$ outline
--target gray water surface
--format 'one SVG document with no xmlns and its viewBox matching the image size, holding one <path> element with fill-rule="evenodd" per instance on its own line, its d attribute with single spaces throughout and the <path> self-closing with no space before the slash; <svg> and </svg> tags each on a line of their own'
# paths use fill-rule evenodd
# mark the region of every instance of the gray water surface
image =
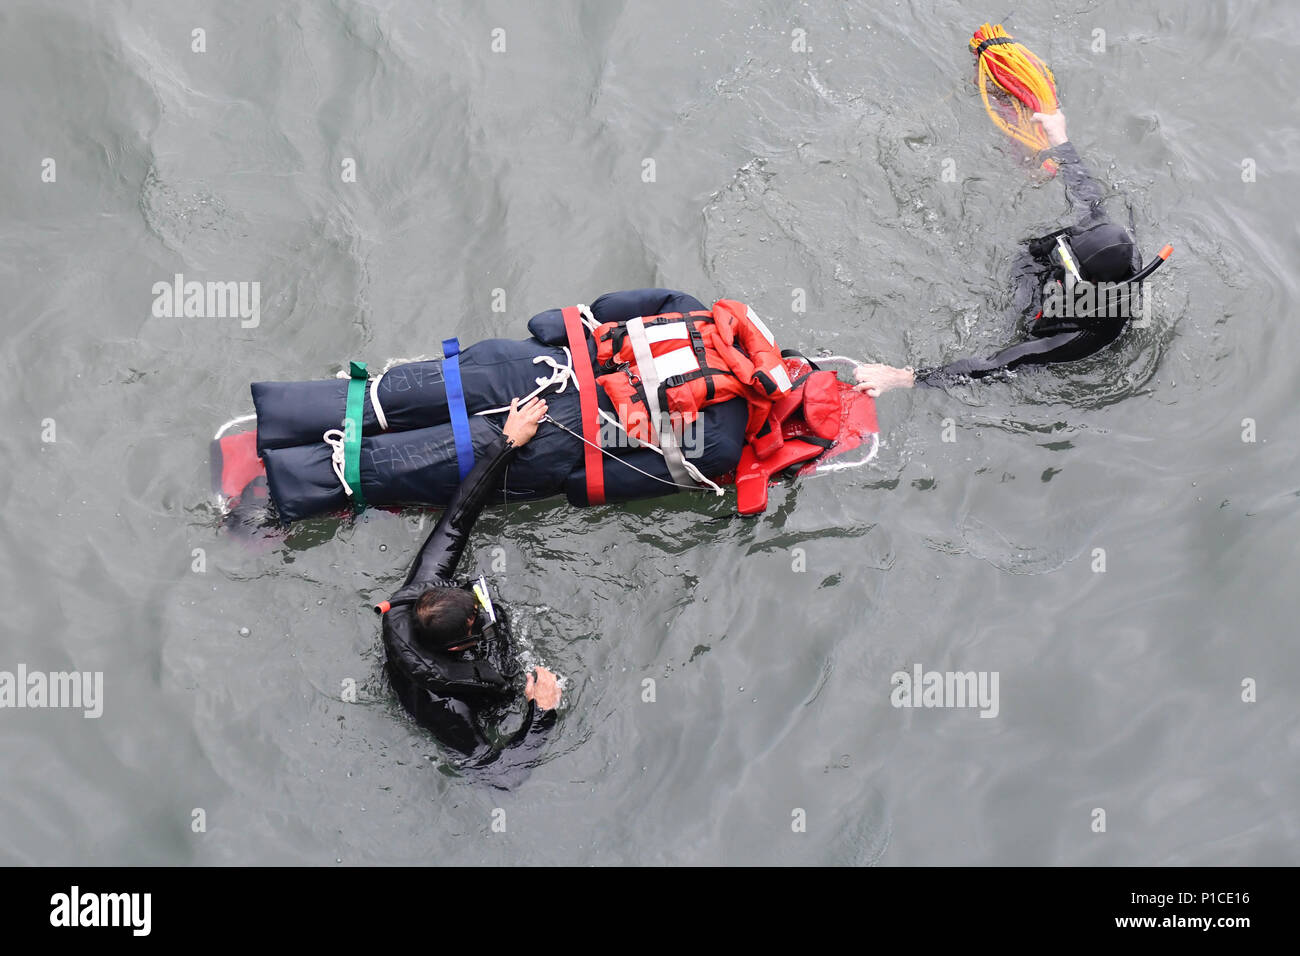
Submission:
<svg viewBox="0 0 1300 956">
<path fill-rule="evenodd" d="M 1300 527 L 1296 396 L 1300 12 L 1288 3 L 1018 3 L 1008 27 L 1053 65 L 1074 139 L 1149 254 L 1171 241 L 1176 254 L 1154 280 L 1155 318 L 1094 359 L 1005 381 L 883 396 L 881 453 L 870 467 L 778 488 L 762 520 L 734 519 L 734 498 L 683 497 L 578 512 L 558 500 L 492 510 L 481 519 L 466 569 L 505 562 L 497 577 L 532 659 L 565 675 L 567 696 L 543 762 L 517 792 L 499 793 L 457 776 L 433 740 L 406 719 L 387 688 L 372 601 L 397 585 L 430 519 L 415 512 L 307 522 L 260 549 L 224 533 L 208 486 L 207 443 L 219 423 L 250 410 L 250 380 L 328 378 L 348 360 L 436 353 L 442 338 L 522 337 L 530 314 L 618 289 L 657 285 L 750 302 L 787 346 L 921 365 L 995 350 L 1014 336 L 1006 275 L 1016 243 L 1064 221 L 1062 185 L 1031 176 L 988 121 L 971 80 L 970 32 L 1006 11 L 965 3 L 658 2 L 82 3 L 13 0 L 0 8 L 0 289 L 3 293 L 0 566 L 4 606 L 0 669 L 103 671 L 104 713 L 0 709 L 0 862 L 13 863 L 246 864 L 508 863 L 1189 864 L 1300 863 L 1295 546 Z M 1000 712 L 892 707 L 890 675 L 920 662 L 926 669 L 998 672 Z M 174 276 L 261 283 L 261 321 L 154 317 L 152 285 Z"/>
</svg>

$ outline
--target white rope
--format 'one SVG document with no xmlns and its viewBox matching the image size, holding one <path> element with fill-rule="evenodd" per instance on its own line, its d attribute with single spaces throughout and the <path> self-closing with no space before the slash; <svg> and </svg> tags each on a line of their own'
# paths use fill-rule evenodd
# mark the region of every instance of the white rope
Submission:
<svg viewBox="0 0 1300 956">
<path fill-rule="evenodd" d="M 844 461 L 832 461 L 825 464 L 819 464 L 808 477 L 813 477 L 838 471 L 860 467 L 874 460 L 879 450 L 879 437 L 872 433 L 863 456 L 856 460 Z"/>
<path fill-rule="evenodd" d="M 574 372 L 572 355 L 568 347 L 562 347 L 568 364 L 564 366 L 549 355 L 538 355 L 532 360 L 534 364 L 544 363 L 550 366 L 552 371 L 550 376 L 539 376 L 535 378 L 536 389 L 517 400 L 520 407 L 551 387 L 556 385 L 555 394 L 564 392 L 569 382 L 573 382 L 576 391 L 580 389 L 579 380 Z M 475 416 L 480 416 L 510 412 L 510 405 L 475 412 Z"/>
<path fill-rule="evenodd" d="M 217 431 L 213 440 L 220 440 L 226 431 L 235 426 L 241 424 L 256 420 L 258 414 L 254 413 L 250 413 L 233 419 L 222 425 Z"/>
<path fill-rule="evenodd" d="M 654 451 L 663 457 L 664 453 L 660 447 L 650 442 L 646 442 L 632 437 L 622 423 L 616 417 L 602 409 L 597 409 L 600 417 L 624 433 L 633 444 L 633 447 L 644 447 Z M 724 495 L 724 490 L 701 472 L 692 462 L 683 458 L 683 465 L 692 479 L 707 487 L 717 495 Z M 686 485 L 676 482 L 667 482 L 677 487 L 697 490 L 695 486 Z M 601 451 L 609 457 L 623 460 L 602 448 Z M 635 466 L 627 465 L 639 471 Z"/>
<path fill-rule="evenodd" d="M 372 408 L 375 414 L 378 425 L 382 431 L 388 431 L 388 425 L 386 417 L 379 401 L 378 394 L 378 388 L 381 380 L 386 372 L 386 370 L 371 381 L 370 388 L 370 396 Z"/>
<path fill-rule="evenodd" d="M 540 355 L 533 359 L 534 364 L 545 363 L 551 367 L 552 375 L 536 377 L 537 389 L 518 400 L 519 407 L 554 385 L 556 394 L 564 392 L 571 380 L 576 391 L 580 391 L 580 383 L 573 369 L 572 353 L 568 347 L 562 347 L 566 357 L 567 365 L 562 365 L 550 356 Z M 638 468 L 561 424 L 548 415 L 545 419 L 600 451 L 604 456 L 620 461 L 623 465 L 648 477 L 675 487 L 691 490 L 700 490 L 697 486 L 668 481 Z M 634 447 L 650 448 L 662 457 L 664 453 L 661 448 L 652 443 L 632 438 L 620 421 L 605 410 L 597 408 L 598 415 L 628 436 Z M 706 476 L 692 462 L 683 460 L 686 470 L 692 479 L 711 490 L 717 495 L 724 495 L 724 490 Z M 510 412 L 509 405 L 475 412 L 476 417 Z M 580 305 L 579 310 L 589 316 L 590 312 L 586 306 Z"/>
<path fill-rule="evenodd" d="M 377 396 L 380 383 L 388 371 L 399 365 L 404 365 L 433 360 L 430 356 L 422 355 L 416 357 L 406 358 L 390 358 L 381 370 L 379 375 L 370 382 L 370 397 L 372 407 L 381 430 L 387 432 L 388 426 L 386 415 Z"/>
<path fill-rule="evenodd" d="M 385 413 L 378 399 L 378 390 L 381 379 L 395 366 L 433 360 L 431 356 L 421 355 L 416 357 L 406 358 L 390 358 L 381 370 L 378 376 L 370 380 L 370 398 L 379 426 L 382 431 L 388 431 L 388 425 Z M 351 376 L 349 370 L 341 370 L 336 373 L 336 378 L 348 380 Z"/>
<path fill-rule="evenodd" d="M 399 365 L 413 364 L 421 362 L 441 360 L 443 356 L 431 356 L 424 354 L 407 358 L 390 358 L 381 370 L 381 375 L 386 373 L 393 368 Z"/>
<path fill-rule="evenodd" d="M 344 432 L 340 429 L 331 429 L 323 433 L 323 440 L 332 448 L 331 463 L 335 474 L 349 498 L 353 497 L 353 491 L 344 476 L 345 459 L 344 452 Z"/>
<path fill-rule="evenodd" d="M 564 391 L 569 381 L 574 383 L 575 391 L 579 388 L 578 380 L 572 369 L 573 362 L 571 353 L 568 347 L 562 347 L 566 357 L 567 365 L 562 365 L 550 356 L 540 355 L 533 358 L 533 364 L 545 363 L 551 367 L 551 375 L 535 377 L 536 389 L 519 399 L 519 405 L 523 404 L 555 385 L 557 394 Z M 389 370 L 396 365 L 428 360 L 423 357 L 412 359 L 390 360 L 377 378 L 371 380 L 370 389 L 371 404 L 381 430 L 388 431 L 387 419 L 378 397 L 378 390 L 380 382 Z M 478 416 L 509 412 L 509 405 L 473 413 Z M 577 307 L 590 318 L 591 312 L 584 304 Z M 345 377 L 340 373 L 339 377 Z"/>
<path fill-rule="evenodd" d="M 565 426 L 548 415 L 542 420 L 550 423 L 597 450 L 603 455 L 617 461 L 622 465 L 655 481 L 683 490 L 700 491 L 704 489 L 697 485 L 685 485 L 659 477 L 643 470 L 596 444 L 589 441 L 583 436 Z M 700 480 L 711 488 L 716 495 L 724 495 L 724 490 L 708 479 L 700 475 Z M 639 445 L 650 448 L 662 454 L 657 447 L 648 443 L 638 442 Z M 700 473 L 688 462 L 688 470 L 692 470 L 696 476 Z M 601 415 L 609 419 L 608 413 L 601 411 Z M 616 420 L 611 419 L 618 427 L 623 428 Z"/>
<path fill-rule="evenodd" d="M 683 459 L 686 471 L 699 485 L 688 485 L 666 480 L 641 469 L 568 428 L 548 415 L 545 419 L 606 456 L 651 479 L 683 490 L 709 490 L 721 497 L 725 490 L 706 476 L 691 461 Z M 554 386 L 556 394 L 563 393 L 571 381 L 578 392 L 581 386 L 573 367 L 572 354 L 568 346 L 562 346 L 567 364 L 562 364 L 551 356 L 541 354 L 533 359 L 533 364 L 544 364 L 550 366 L 551 374 L 534 378 L 537 387 L 518 401 L 520 406 Z M 330 429 L 323 434 L 323 440 L 332 448 L 331 463 L 336 476 L 349 497 L 354 494 L 344 477 L 345 458 L 342 429 Z M 380 381 L 389 370 L 399 364 L 427 360 L 422 357 L 417 359 L 391 360 L 370 384 L 370 399 L 380 428 L 386 431 L 388 426 L 377 392 Z M 653 443 L 634 439 L 618 419 L 604 410 L 597 408 L 599 416 L 624 433 L 634 447 L 646 447 L 664 457 L 664 450 Z M 592 331 L 598 326 L 589 308 L 579 303 L 578 309 L 584 325 Z M 474 412 L 476 417 L 510 412 L 510 405 Z M 255 414 L 234 420 L 223 427 L 222 431 L 234 424 L 256 418 Z M 340 371 L 337 378 L 351 378 L 347 372 Z"/>
<path fill-rule="evenodd" d="M 833 361 L 837 361 L 852 364 L 855 368 L 868 364 L 868 363 L 848 356 L 832 355 L 830 356 L 819 357 L 809 360 L 815 363 Z"/>
</svg>

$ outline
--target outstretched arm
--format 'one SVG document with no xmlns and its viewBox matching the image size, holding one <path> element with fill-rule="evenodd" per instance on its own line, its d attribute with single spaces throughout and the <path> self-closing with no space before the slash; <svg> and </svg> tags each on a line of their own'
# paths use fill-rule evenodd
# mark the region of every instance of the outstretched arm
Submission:
<svg viewBox="0 0 1300 956">
<path fill-rule="evenodd" d="M 1083 333 L 1071 331 L 1055 335 L 1036 338 L 1007 347 L 987 358 L 971 358 L 959 360 L 940 367 L 917 370 L 907 367 L 901 369 L 879 364 L 860 365 L 855 372 L 858 383 L 856 390 L 866 392 L 874 398 L 893 388 L 908 388 L 918 385 L 938 386 L 948 381 L 965 378 L 975 379 L 1010 370 L 1025 364 L 1045 364 L 1053 361 L 1079 357 L 1077 349 L 1066 349 Z"/>
<path fill-rule="evenodd" d="M 980 378 L 1025 364 L 1040 364 L 1055 360 L 1053 353 L 1074 341 L 1077 332 L 1064 332 L 1057 335 L 1036 338 L 1007 347 L 987 358 L 960 360 L 938 368 L 914 370 L 910 367 L 898 368 L 880 364 L 863 365 L 856 370 L 857 388 L 875 397 L 893 388 L 910 388 L 917 384 L 938 385 L 945 381 L 963 378 Z M 1053 114 L 1035 113 L 1033 117 L 1043 128 L 1051 145 L 1048 154 L 1058 161 L 1067 196 L 1076 212 L 1079 226 L 1091 225 L 1106 218 L 1103 187 L 1083 162 L 1068 137 L 1064 113 L 1059 110 Z M 1029 288 L 1037 279 L 1036 274 L 1024 288 Z M 1022 278 L 1030 277 L 1032 273 L 1025 269 Z M 1063 355 L 1077 350 L 1066 349 Z"/>
<path fill-rule="evenodd" d="M 1064 181 L 1066 194 L 1076 214 L 1078 226 L 1085 226 L 1108 218 L 1103 202 L 1104 192 L 1103 186 L 1092 174 L 1079 155 L 1073 143 L 1069 141 L 1064 113 L 1059 110 L 1053 114 L 1034 113 L 1032 119 L 1040 124 L 1046 134 L 1051 145 L 1046 154 L 1057 161 L 1060 175 Z"/>
<path fill-rule="evenodd" d="M 1071 331 L 1043 337 L 1030 339 L 1003 349 L 988 358 L 980 359 L 963 359 L 938 368 L 918 370 L 914 376 L 916 383 L 933 387 L 955 379 L 968 378 L 975 379 L 1010 370 L 1024 364 L 1045 364 L 1054 360 L 1053 353 L 1072 343 L 1081 333 Z"/>
<path fill-rule="evenodd" d="M 498 486 L 501 475 L 519 448 L 533 437 L 539 423 L 547 411 L 546 401 L 535 397 L 521 408 L 514 399 L 501 435 L 488 448 L 458 487 L 435 527 L 424 543 L 403 586 L 422 581 L 451 580 L 464 551 L 470 532 L 489 496 Z"/>
</svg>

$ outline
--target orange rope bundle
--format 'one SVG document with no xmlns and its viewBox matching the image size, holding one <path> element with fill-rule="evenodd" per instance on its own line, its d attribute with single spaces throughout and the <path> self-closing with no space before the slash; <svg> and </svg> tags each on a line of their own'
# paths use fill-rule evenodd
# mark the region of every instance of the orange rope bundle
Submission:
<svg viewBox="0 0 1300 956">
<path fill-rule="evenodd" d="M 1041 127 L 1030 118 L 1034 112 L 1051 113 L 1059 108 L 1054 78 L 1050 69 L 1027 48 L 1013 39 L 1002 26 L 986 23 L 974 33 L 969 44 L 978 61 L 978 81 L 985 108 L 993 122 L 1007 135 L 1035 152 L 1046 149 L 1050 145 Z M 1058 166 L 1048 158 L 1042 166 L 1054 174 Z M 995 88 L 992 92 L 995 99 L 990 99 L 990 83 Z"/>
</svg>

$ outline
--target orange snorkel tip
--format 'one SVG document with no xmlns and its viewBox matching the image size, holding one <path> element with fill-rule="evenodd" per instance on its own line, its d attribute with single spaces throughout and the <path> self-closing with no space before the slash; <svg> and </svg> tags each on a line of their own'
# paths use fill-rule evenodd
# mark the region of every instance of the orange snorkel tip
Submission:
<svg viewBox="0 0 1300 956">
<path fill-rule="evenodd" d="M 1147 278 L 1169 258 L 1173 251 L 1173 244 L 1166 244 L 1158 253 L 1156 257 L 1149 262 L 1147 266 L 1138 273 L 1129 279 L 1125 280 L 1125 284 L 1140 283 Z"/>
</svg>

